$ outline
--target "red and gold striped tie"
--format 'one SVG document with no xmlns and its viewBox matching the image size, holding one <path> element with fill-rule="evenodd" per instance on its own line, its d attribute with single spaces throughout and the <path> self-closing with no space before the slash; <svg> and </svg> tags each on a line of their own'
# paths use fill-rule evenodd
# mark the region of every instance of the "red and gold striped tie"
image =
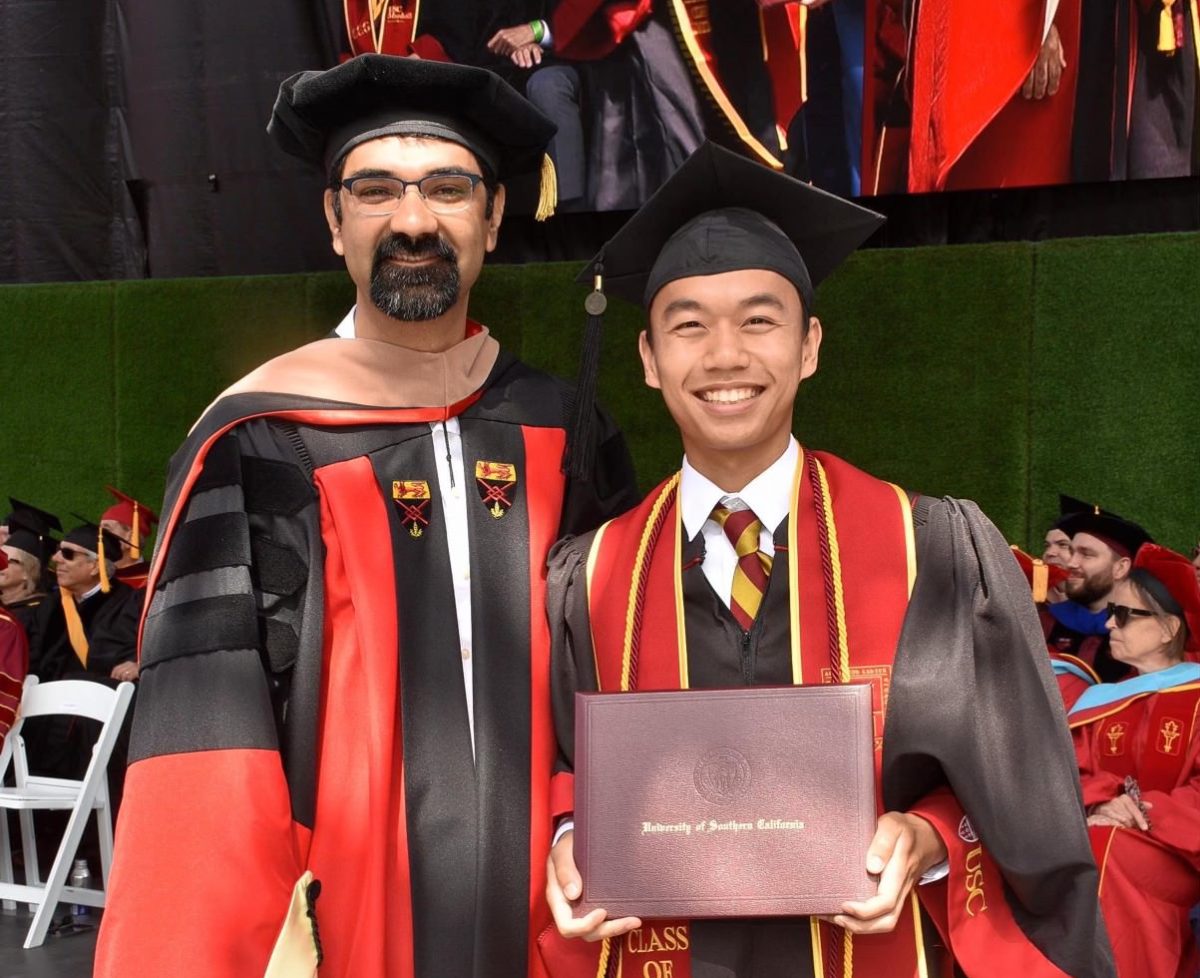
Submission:
<svg viewBox="0 0 1200 978">
<path fill-rule="evenodd" d="M 720 504 L 713 509 L 713 519 L 722 527 L 738 558 L 734 573 L 730 609 L 743 631 L 749 631 L 752 627 L 766 589 L 773 557 L 758 550 L 762 523 L 749 508 L 732 510 Z"/>
</svg>

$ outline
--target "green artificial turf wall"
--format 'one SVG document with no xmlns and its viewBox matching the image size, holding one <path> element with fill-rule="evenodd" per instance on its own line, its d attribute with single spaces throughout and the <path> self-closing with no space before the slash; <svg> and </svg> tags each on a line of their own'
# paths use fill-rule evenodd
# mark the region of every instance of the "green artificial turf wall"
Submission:
<svg viewBox="0 0 1200 978">
<path fill-rule="evenodd" d="M 838 453 L 863 468 L 916 491 L 974 497 L 1012 541 L 1031 546 L 1054 515 L 1060 489 L 1143 521 L 1161 541 L 1183 550 L 1200 534 L 1200 234 L 1154 236 L 859 252 L 819 290 L 816 311 L 825 324 L 820 369 L 801 389 L 795 429 L 804 444 Z M 0 334 L 5 364 L 3 409 L 0 413 L 0 494 L 25 498 L 65 514 L 73 510 L 94 517 L 107 504 L 103 484 L 116 484 L 154 505 L 161 498 L 167 460 L 196 417 L 221 389 L 270 356 L 322 335 L 334 326 L 354 297 L 347 277 L 338 274 L 0 287 Z M 572 284 L 577 263 L 488 267 L 472 298 L 472 314 L 531 364 L 571 378 L 583 327 L 583 288 Z M 656 393 L 643 385 L 635 346 L 642 313 L 613 300 L 607 315 L 600 397 L 626 431 L 643 485 L 648 487 L 679 464 L 680 443 Z"/>
</svg>

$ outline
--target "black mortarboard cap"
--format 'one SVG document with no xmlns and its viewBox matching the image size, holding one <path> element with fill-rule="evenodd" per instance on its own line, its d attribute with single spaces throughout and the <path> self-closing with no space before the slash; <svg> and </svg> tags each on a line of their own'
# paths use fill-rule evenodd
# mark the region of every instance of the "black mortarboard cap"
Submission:
<svg viewBox="0 0 1200 978">
<path fill-rule="evenodd" d="M 883 216 L 708 142 L 695 151 L 604 247 L 577 280 L 589 284 L 601 265 L 604 290 L 631 302 L 648 306 L 655 292 L 677 278 L 755 268 L 774 270 L 795 284 L 810 312 L 813 289 L 884 222 Z"/>
<path fill-rule="evenodd" d="M 565 467 L 575 478 L 586 478 L 586 464 L 600 345 L 606 291 L 648 308 L 655 294 L 667 283 L 680 278 L 749 269 L 776 271 L 795 286 L 809 314 L 813 308 L 813 289 L 884 222 L 883 216 L 745 158 L 708 141 L 699 147 L 603 247 L 576 280 L 594 286 L 585 303 L 588 319 Z"/>
<path fill-rule="evenodd" d="M 58 517 L 53 514 L 31 504 L 9 497 L 9 501 L 12 511 L 8 518 L 8 525 L 18 525 L 39 535 L 47 536 L 53 531 L 62 531 L 62 525 Z"/>
<path fill-rule="evenodd" d="M 1092 503 L 1065 494 L 1059 493 L 1059 518 L 1051 528 L 1061 529 L 1061 524 L 1070 517 L 1083 513 L 1113 517 L 1117 515 L 1107 511 Z"/>
<path fill-rule="evenodd" d="M 329 171 L 348 151 L 363 141 L 389 135 L 425 135 L 451 140 L 469 149 L 501 180 L 543 168 L 543 195 L 552 195 L 553 171 L 544 150 L 557 129 L 554 123 L 499 76 L 483 68 L 380 54 L 363 54 L 327 70 L 299 72 L 282 82 L 267 130 L 284 151 Z"/>
<path fill-rule="evenodd" d="M 18 522 L 10 523 L 10 533 L 4 545 L 23 551 L 35 557 L 43 564 L 47 562 L 57 546 L 57 541 L 48 535 L 42 535 L 24 527 Z"/>
<path fill-rule="evenodd" d="M 102 531 L 98 524 L 88 522 L 84 522 L 64 535 L 63 542 L 71 543 L 93 553 L 97 553 L 102 538 L 104 555 L 107 560 L 114 562 L 118 561 L 122 555 L 121 541 L 117 536 L 106 530 Z"/>
<path fill-rule="evenodd" d="M 1069 514 L 1058 521 L 1054 526 L 1073 537 L 1076 533 L 1086 533 L 1101 539 L 1119 553 L 1131 557 L 1135 556 L 1142 545 L 1153 541 L 1149 533 L 1140 525 L 1094 505 L 1084 504 L 1084 508 Z"/>
</svg>

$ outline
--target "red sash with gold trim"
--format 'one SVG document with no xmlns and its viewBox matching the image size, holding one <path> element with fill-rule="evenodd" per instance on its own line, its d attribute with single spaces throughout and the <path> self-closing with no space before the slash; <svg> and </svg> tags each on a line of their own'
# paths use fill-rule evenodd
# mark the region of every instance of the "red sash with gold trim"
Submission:
<svg viewBox="0 0 1200 978">
<path fill-rule="evenodd" d="M 908 496 L 896 486 L 875 479 L 831 455 L 802 451 L 795 475 L 788 533 L 793 679 L 798 683 L 870 681 L 875 695 L 877 776 L 880 768 L 883 721 L 893 659 L 915 573 L 915 548 Z M 687 688 L 688 683 L 680 556 L 683 534 L 677 502 L 678 475 L 656 488 L 638 508 L 606 525 L 596 534 L 587 565 L 589 610 L 600 690 Z M 817 974 L 864 975 L 925 974 L 916 898 L 893 934 L 852 939 L 845 931 L 812 921 L 814 968 Z M 678 978 L 690 976 L 685 921 L 656 921 L 602 950 L 597 974 L 614 975 L 620 958 L 628 956 L 638 975 L 652 961 Z M 664 933 L 674 927 L 675 948 L 668 949 Z"/>
<path fill-rule="evenodd" d="M 346 29 L 352 54 L 377 53 L 406 56 L 416 53 L 424 58 L 436 60 L 449 60 L 441 46 L 435 40 L 431 49 L 425 50 L 416 37 L 422 0 L 343 0 Z"/>
<path fill-rule="evenodd" d="M 761 55 L 770 79 L 776 124 L 781 146 L 786 147 L 786 134 L 790 120 L 806 100 L 806 71 L 804 44 L 807 11 L 801 4 L 788 2 L 758 11 L 761 42 Z M 784 163 L 751 132 L 722 85 L 712 48 L 709 0 L 669 0 L 668 9 L 684 55 L 698 80 L 702 96 L 724 118 L 743 145 L 760 161 L 776 169 L 782 169 Z"/>
</svg>

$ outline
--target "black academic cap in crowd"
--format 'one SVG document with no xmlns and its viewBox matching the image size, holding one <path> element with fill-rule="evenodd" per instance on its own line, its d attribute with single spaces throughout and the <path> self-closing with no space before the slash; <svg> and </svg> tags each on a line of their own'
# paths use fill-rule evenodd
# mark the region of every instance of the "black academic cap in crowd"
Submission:
<svg viewBox="0 0 1200 978">
<path fill-rule="evenodd" d="M 1149 533 L 1138 524 L 1094 505 L 1087 505 L 1084 509 L 1069 514 L 1058 521 L 1054 526 L 1072 537 L 1078 533 L 1086 533 L 1100 539 L 1121 555 L 1133 557 L 1142 545 L 1153 541 Z"/>
<path fill-rule="evenodd" d="M 9 501 L 12 511 L 8 518 L 8 525 L 18 524 L 24 528 L 38 534 L 47 536 L 53 531 L 62 531 L 62 525 L 58 517 L 53 514 L 31 504 L 9 497 Z"/>
<path fill-rule="evenodd" d="M 327 173 L 357 144 L 387 135 L 422 135 L 445 139 L 469 148 L 500 180 L 543 168 L 543 182 L 553 184 L 553 169 L 543 153 L 556 130 L 555 124 L 499 76 L 483 68 L 380 54 L 363 54 L 327 70 L 299 72 L 282 82 L 267 130 L 284 151 L 324 168 Z"/>
<path fill-rule="evenodd" d="M 604 291 L 647 307 L 661 287 L 679 278 L 749 269 L 775 270 L 794 285 L 811 313 L 814 288 L 883 223 L 883 216 L 708 142 L 697 149 L 601 250 L 577 280 L 588 284 L 602 271 Z"/>
<path fill-rule="evenodd" d="M 10 529 L 9 535 L 4 545 L 23 551 L 38 559 L 44 565 L 50 558 L 57 546 L 57 541 L 53 538 L 25 528 L 18 522 L 9 523 Z M 13 517 L 14 521 L 19 518 Z"/>
<path fill-rule="evenodd" d="M 116 562 L 122 557 L 121 541 L 116 535 L 106 530 L 102 530 L 96 523 L 85 522 L 63 535 L 63 542 L 70 543 L 97 555 L 102 545 L 106 560 Z"/>
<path fill-rule="evenodd" d="M 1052 528 L 1059 529 L 1064 521 L 1081 513 L 1089 513 L 1100 516 L 1115 517 L 1115 514 L 1101 508 L 1099 506 L 1066 494 L 1059 493 L 1059 517 Z"/>
</svg>

